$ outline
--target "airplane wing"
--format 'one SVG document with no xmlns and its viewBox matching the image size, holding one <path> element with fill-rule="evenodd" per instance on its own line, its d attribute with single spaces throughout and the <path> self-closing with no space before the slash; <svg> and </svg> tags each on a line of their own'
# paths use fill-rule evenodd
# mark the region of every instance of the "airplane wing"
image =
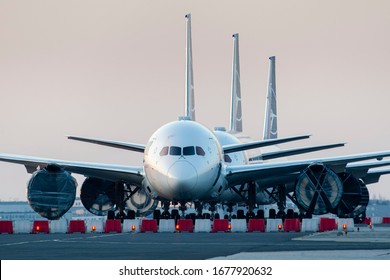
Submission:
<svg viewBox="0 0 390 280">
<path fill-rule="evenodd" d="M 311 164 L 323 164 L 330 168 L 337 173 L 345 171 L 348 163 L 374 159 L 380 160 L 384 157 L 390 157 L 390 150 L 382 152 L 363 154 L 329 158 L 308 160 L 294 161 L 274 163 L 265 163 L 249 165 L 233 166 L 228 166 L 226 169 L 226 178 L 230 186 L 237 185 L 248 182 L 262 180 L 267 180 L 274 177 L 286 175 L 302 171 Z"/>
<path fill-rule="evenodd" d="M 268 160 L 282 157 L 301 154 L 328 149 L 339 147 L 341 147 L 345 145 L 345 143 L 341 143 L 337 144 L 333 144 L 317 146 L 299 148 L 283 150 L 272 152 L 265 153 L 249 158 L 249 161 L 266 160 Z"/>
<path fill-rule="evenodd" d="M 348 172 L 352 174 L 357 177 L 362 178 L 366 176 L 371 168 L 376 168 L 380 167 L 389 166 L 390 165 L 390 161 L 382 161 L 378 162 L 374 162 L 360 163 L 348 164 L 346 170 Z"/>
<path fill-rule="evenodd" d="M 366 176 L 363 177 L 365 178 L 362 178 L 365 184 L 370 184 L 377 183 L 379 180 L 380 176 L 388 174 L 390 174 L 390 170 L 380 170 L 376 171 L 369 171 Z"/>
<path fill-rule="evenodd" d="M 16 155 L 4 154 L 0 154 L 0 161 L 15 163 L 24 165 L 29 173 L 33 173 L 38 167 L 43 168 L 52 163 L 61 166 L 65 170 L 69 172 L 83 175 L 87 177 L 93 177 L 111 181 L 122 181 L 139 186 L 142 182 L 144 178 L 143 167 L 133 167 L 116 165 L 82 162 L 65 161 L 61 160 Z"/>
<path fill-rule="evenodd" d="M 296 136 L 283 138 L 271 139 L 267 140 L 257 141 L 246 143 L 223 145 L 223 149 L 224 153 L 231 153 L 246 150 L 258 148 L 267 146 L 276 145 L 282 143 L 300 140 L 309 138 L 311 136 L 309 135 L 304 135 L 300 136 Z"/>
<path fill-rule="evenodd" d="M 85 142 L 102 145 L 116 148 L 134 151 L 143 153 L 145 149 L 145 145 L 117 141 L 101 139 L 93 138 L 88 138 L 76 136 L 68 136 L 68 139 L 73 140 Z"/>
</svg>

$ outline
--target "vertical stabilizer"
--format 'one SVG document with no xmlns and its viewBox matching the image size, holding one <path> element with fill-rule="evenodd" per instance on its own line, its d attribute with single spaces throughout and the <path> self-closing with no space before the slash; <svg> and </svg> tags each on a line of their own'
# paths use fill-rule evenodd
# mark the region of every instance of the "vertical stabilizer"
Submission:
<svg viewBox="0 0 390 280">
<path fill-rule="evenodd" d="M 194 89 L 193 72 L 192 55 L 192 51 L 191 28 L 191 14 L 188 14 L 185 16 L 186 20 L 186 78 L 185 85 L 186 83 L 185 90 L 185 112 L 186 116 L 191 118 L 195 122 L 195 112 Z"/>
<path fill-rule="evenodd" d="M 233 54 L 232 77 L 231 99 L 230 120 L 230 129 L 229 129 L 231 133 L 238 133 L 242 132 L 242 116 L 241 97 L 240 74 L 239 51 L 239 35 L 234 33 L 233 38 Z"/>
<path fill-rule="evenodd" d="M 275 64 L 275 56 L 269 57 L 269 71 L 267 91 L 268 91 L 266 102 L 265 121 L 264 126 L 264 130 L 263 139 L 265 140 L 270 139 L 274 139 L 278 137 L 277 132 L 277 117 L 276 94 L 276 87 Z"/>
</svg>

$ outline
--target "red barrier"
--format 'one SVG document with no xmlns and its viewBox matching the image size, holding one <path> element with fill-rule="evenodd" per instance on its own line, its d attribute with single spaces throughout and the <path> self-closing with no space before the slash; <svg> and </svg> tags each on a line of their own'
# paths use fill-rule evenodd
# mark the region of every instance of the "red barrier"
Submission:
<svg viewBox="0 0 390 280">
<path fill-rule="evenodd" d="M 49 224 L 47 220 L 38 220 L 33 222 L 33 227 L 32 232 L 33 234 L 40 233 L 49 233 Z"/>
<path fill-rule="evenodd" d="M 223 231 L 221 232 L 225 232 L 229 231 L 229 221 L 226 219 L 217 219 L 213 221 L 213 226 L 212 231 L 213 233 Z"/>
<path fill-rule="evenodd" d="M 81 233 L 85 233 L 86 231 L 85 222 L 82 220 L 72 220 L 69 222 L 69 226 L 68 233 L 71 234 L 77 232 Z"/>
<path fill-rule="evenodd" d="M 248 226 L 248 232 L 255 232 L 253 231 L 265 232 L 265 220 L 263 219 L 249 219 Z"/>
<path fill-rule="evenodd" d="M 333 218 L 320 218 L 319 230 L 320 232 L 336 230 L 337 229 L 336 220 Z"/>
<path fill-rule="evenodd" d="M 0 223 L 0 234 L 4 233 L 13 234 L 13 226 L 12 221 L 8 220 L 1 220 Z"/>
<path fill-rule="evenodd" d="M 373 224 L 371 222 L 371 218 L 367 217 L 366 217 L 364 221 L 363 220 L 362 224 L 367 224 L 368 225 Z"/>
<path fill-rule="evenodd" d="M 180 232 L 193 232 L 194 228 L 193 221 L 192 219 L 181 219 L 177 221 L 176 230 Z"/>
<path fill-rule="evenodd" d="M 143 219 L 141 223 L 141 232 L 157 232 L 157 220 L 155 219 Z"/>
<path fill-rule="evenodd" d="M 114 232 L 121 233 L 122 229 L 121 228 L 121 221 L 119 220 L 106 220 L 105 231 L 103 232 L 107 233 Z"/>
<path fill-rule="evenodd" d="M 299 219 L 285 219 L 284 224 L 284 231 L 287 232 L 293 231 L 296 232 L 300 232 L 300 223 Z"/>
<path fill-rule="evenodd" d="M 383 219 L 382 223 L 385 224 L 390 224 L 390 217 L 383 217 Z"/>
</svg>

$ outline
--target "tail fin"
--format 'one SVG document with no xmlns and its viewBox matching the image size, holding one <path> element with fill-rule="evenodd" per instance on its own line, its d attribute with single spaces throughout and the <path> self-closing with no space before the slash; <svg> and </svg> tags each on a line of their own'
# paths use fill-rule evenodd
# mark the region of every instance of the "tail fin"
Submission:
<svg viewBox="0 0 390 280">
<path fill-rule="evenodd" d="M 191 118 L 191 120 L 195 121 L 195 112 L 194 89 L 193 71 L 192 58 L 192 51 L 191 28 L 191 14 L 188 14 L 185 16 L 186 20 L 186 79 L 185 84 L 186 82 L 185 95 L 185 115 Z"/>
<path fill-rule="evenodd" d="M 240 75 L 239 52 L 239 35 L 234 33 L 233 38 L 233 55 L 232 78 L 231 99 L 230 122 L 230 129 L 229 129 L 231 133 L 237 133 L 242 132 L 242 117 L 241 96 Z"/>
<path fill-rule="evenodd" d="M 263 139 L 265 140 L 270 139 L 274 139 L 278 137 L 277 128 L 277 117 L 276 94 L 276 87 L 275 64 L 275 56 L 269 57 L 269 69 L 268 84 L 267 91 L 268 91 L 266 103 L 265 119 L 264 128 Z"/>
</svg>

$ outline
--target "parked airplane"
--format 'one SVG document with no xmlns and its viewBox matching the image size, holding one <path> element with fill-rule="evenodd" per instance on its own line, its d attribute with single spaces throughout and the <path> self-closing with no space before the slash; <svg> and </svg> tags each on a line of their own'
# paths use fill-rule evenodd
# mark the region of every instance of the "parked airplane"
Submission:
<svg viewBox="0 0 390 280">
<path fill-rule="evenodd" d="M 381 167 L 390 165 L 390 161 L 383 161 L 379 163 L 348 164 L 345 171 L 337 174 L 342 181 L 343 185 L 343 192 L 338 206 L 330 211 L 341 217 L 365 218 L 365 211 L 369 201 L 369 194 L 366 185 L 378 182 L 381 175 L 389 174 L 390 170 L 377 170 L 373 171 L 368 169 Z M 298 174 L 294 179 L 293 175 L 290 182 L 284 182 L 284 184 L 275 185 L 264 190 L 277 204 L 279 209 L 279 215 L 283 216 L 286 203 L 287 195 L 295 203 L 298 208 L 307 214 L 320 213 L 325 210 L 315 209 L 314 200 L 315 197 L 310 198 L 305 195 L 305 199 L 298 195 L 294 189 Z M 266 108 L 263 138 L 264 140 L 271 139 L 277 139 L 278 135 L 277 122 L 276 89 L 275 57 L 269 57 L 269 75 L 268 79 Z M 326 145 L 322 146 L 298 148 L 283 150 L 273 146 L 262 149 L 262 153 L 256 156 L 252 156 L 248 161 L 268 160 L 281 157 L 305 153 L 319 150 L 326 149 Z"/>
<path fill-rule="evenodd" d="M 241 99 L 240 70 L 239 53 L 239 34 L 233 34 L 233 51 L 232 74 L 231 99 L 230 114 L 230 124 L 229 131 L 222 127 L 215 128 L 214 132 L 219 142 L 223 145 L 244 142 L 248 141 L 249 137 L 243 134 L 243 125 Z M 276 102 L 275 71 L 275 57 L 271 57 L 270 61 L 268 91 L 264 129 L 264 138 L 269 139 L 277 139 L 277 125 Z M 345 144 L 335 144 L 285 150 L 281 150 L 275 146 L 268 146 L 273 152 L 263 153 L 257 156 L 249 158 L 250 161 L 271 159 L 284 157 L 288 155 L 295 155 L 343 146 Z M 249 203 L 248 198 L 248 190 L 247 185 L 234 186 L 229 188 L 220 195 L 220 202 L 229 205 L 236 203 Z M 225 163 L 229 166 L 233 166 L 245 164 L 249 164 L 247 153 L 244 151 L 230 154 L 224 154 Z M 270 196 L 269 192 L 258 183 L 256 183 L 256 196 L 255 203 L 258 205 L 264 205 L 274 203 L 275 199 Z M 233 207 L 228 207 L 229 211 Z M 251 211 L 252 205 L 249 206 Z"/>
<path fill-rule="evenodd" d="M 81 188 L 81 199 L 85 208 L 95 214 L 104 215 L 115 207 L 122 212 L 127 204 L 137 209 L 137 205 L 131 200 L 136 194 L 149 201 L 148 206 L 137 210 L 146 213 L 154 209 L 157 201 L 172 201 L 179 202 L 183 205 L 187 202 L 216 201 L 225 190 L 240 185 L 248 185 L 248 199 L 252 204 L 256 196 L 256 183 L 261 181 L 265 185 L 277 185 L 283 183 L 285 179 L 298 178 L 295 188 L 296 199 L 304 202 L 311 197 L 309 208 L 331 211 L 338 206 L 343 192 L 343 182 L 337 174 L 345 171 L 348 163 L 372 159 L 380 159 L 390 156 L 390 151 L 376 152 L 365 154 L 319 159 L 272 163 L 229 165 L 224 162 L 224 155 L 245 150 L 306 138 L 308 136 L 300 136 L 226 145 L 221 145 L 213 132 L 204 126 L 192 120 L 188 109 L 187 113 L 185 117 L 162 126 L 153 133 L 146 145 L 115 141 L 80 137 L 68 137 L 72 139 L 100 144 L 143 153 L 143 164 L 135 167 L 116 165 L 69 161 L 17 155 L 0 154 L 0 160 L 24 165 L 29 173 L 34 173 L 28 183 L 28 197 L 31 207 L 42 216 L 51 219 L 57 219 L 69 210 L 75 198 L 76 182 L 70 173 L 83 174 L 86 178 Z M 187 100 L 186 109 L 190 106 Z M 191 18 L 187 16 L 187 22 Z"/>
</svg>

